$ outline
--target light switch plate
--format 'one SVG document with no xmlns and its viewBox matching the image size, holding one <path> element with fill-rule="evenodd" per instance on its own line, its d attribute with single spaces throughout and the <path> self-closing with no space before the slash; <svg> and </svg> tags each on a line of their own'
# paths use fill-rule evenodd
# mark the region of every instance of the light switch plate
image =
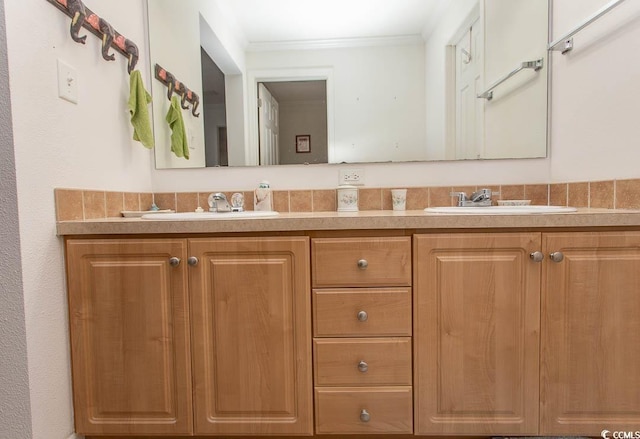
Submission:
<svg viewBox="0 0 640 439">
<path fill-rule="evenodd" d="M 77 80 L 78 82 L 77 72 L 75 69 L 63 61 L 58 58 L 58 87 L 59 97 L 72 103 L 77 104 L 78 102 L 78 87 Z"/>
</svg>

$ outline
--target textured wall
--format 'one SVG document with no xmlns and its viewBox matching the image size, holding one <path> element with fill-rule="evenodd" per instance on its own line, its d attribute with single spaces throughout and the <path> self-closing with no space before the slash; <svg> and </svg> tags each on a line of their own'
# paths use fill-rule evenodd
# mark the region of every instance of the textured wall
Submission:
<svg viewBox="0 0 640 439">
<path fill-rule="evenodd" d="M 74 187 L 140 191 L 149 191 L 153 152 L 133 140 L 128 108 L 129 84 L 125 58 L 116 52 L 114 61 L 108 62 L 102 59 L 99 39 L 89 33 L 85 45 L 75 43 L 69 36 L 70 19 L 46 0 L 5 0 L 7 51 L 10 83 L 22 268 L 30 395 L 32 437 L 36 439 L 67 439 L 73 430 L 67 307 L 62 239 L 55 235 L 54 187 Z M 149 89 L 150 79 L 145 27 L 144 0 L 84 0 L 85 5 L 107 19 L 115 29 L 138 44 L 142 55 L 138 66 Z M 59 58 L 76 69 L 79 103 L 75 105 L 58 98 L 57 62 Z M 0 438 L 15 439 L 1 434 Z"/>
<path fill-rule="evenodd" d="M 0 313 L 0 389 L 0 437 L 4 438 L 19 439 L 31 437 L 31 422 L 27 360 L 26 334 L 24 308 L 20 243 L 19 232 L 15 162 L 13 147 L 13 131 L 11 123 L 11 107 L 3 104 L 0 108 L 0 222 L 3 226 L 0 230 Z M 6 101 L 9 96 L 8 70 L 6 52 L 6 33 L 4 15 L 4 1 L 0 1 L 0 94 Z"/>
</svg>

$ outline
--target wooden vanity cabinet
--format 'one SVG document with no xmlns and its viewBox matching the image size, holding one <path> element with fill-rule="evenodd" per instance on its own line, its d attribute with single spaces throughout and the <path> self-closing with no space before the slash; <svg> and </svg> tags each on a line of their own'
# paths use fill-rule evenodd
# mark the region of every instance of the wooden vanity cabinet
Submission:
<svg viewBox="0 0 640 439">
<path fill-rule="evenodd" d="M 419 435 L 534 435 L 538 434 L 539 378 L 540 283 L 542 264 L 532 261 L 530 254 L 540 250 L 541 233 L 456 233 L 414 235 L 414 352 L 415 432 Z"/>
<path fill-rule="evenodd" d="M 66 248 L 75 425 L 76 432 L 85 435 L 188 435 L 193 433 L 189 304 L 187 281 L 187 242 L 182 239 L 68 239 Z"/>
<path fill-rule="evenodd" d="M 543 233 L 543 252 L 550 257 L 543 264 L 541 389 L 541 420 L 540 435 L 580 435 L 600 437 L 602 430 L 640 432 L 640 232 Z"/>
<path fill-rule="evenodd" d="M 407 236 L 327 237 L 259 237 L 66 239 L 67 276 L 76 432 L 87 436 L 170 437 L 243 435 L 400 434 L 467 436 L 599 436 L 602 430 L 640 432 L 640 232 L 597 232 L 424 233 Z"/>
</svg>

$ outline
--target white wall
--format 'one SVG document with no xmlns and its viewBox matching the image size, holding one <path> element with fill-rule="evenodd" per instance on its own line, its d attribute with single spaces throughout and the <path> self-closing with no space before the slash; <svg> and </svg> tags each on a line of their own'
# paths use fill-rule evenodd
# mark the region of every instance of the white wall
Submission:
<svg viewBox="0 0 640 439">
<path fill-rule="evenodd" d="M 31 418 L 24 305 L 24 296 L 19 229 L 15 161 L 13 146 L 13 134 L 10 105 L 1 105 L 0 110 L 0 221 L 3 226 L 0 230 L 0 292 L 0 392 L 0 436 L 14 439 L 29 439 L 31 435 Z M 4 9 L 4 2 L 0 1 L 0 96 L 10 97 L 6 51 Z"/>
<path fill-rule="evenodd" d="M 6 0 L 5 6 L 18 204 L 31 408 L 33 439 L 66 439 L 73 432 L 67 309 L 62 240 L 55 236 L 54 187 L 93 188 L 115 190 L 147 191 L 151 189 L 152 152 L 133 140 L 128 111 L 129 83 L 125 58 L 117 53 L 115 62 L 102 60 L 99 39 L 89 34 L 85 45 L 74 43 L 69 36 L 69 18 L 48 2 L 41 0 Z M 120 32 L 138 44 L 142 55 L 139 65 L 144 78 L 149 78 L 143 8 L 143 0 L 84 0 L 87 6 L 104 17 Z M 79 103 L 75 105 L 57 98 L 57 59 L 63 59 L 77 70 Z"/>
<path fill-rule="evenodd" d="M 550 172 L 554 179 L 578 180 L 587 178 L 604 179 L 613 177 L 626 178 L 636 178 L 640 176 L 640 113 L 638 106 L 640 99 L 640 57 L 631 55 L 640 52 L 640 2 L 628 0 L 574 37 L 575 49 L 564 57 L 558 51 L 552 54 L 551 109 L 552 119 Z M 585 18 L 606 4 L 607 0 L 565 0 L 554 2 L 553 18 L 554 40 L 577 24 L 578 17 Z"/>
</svg>

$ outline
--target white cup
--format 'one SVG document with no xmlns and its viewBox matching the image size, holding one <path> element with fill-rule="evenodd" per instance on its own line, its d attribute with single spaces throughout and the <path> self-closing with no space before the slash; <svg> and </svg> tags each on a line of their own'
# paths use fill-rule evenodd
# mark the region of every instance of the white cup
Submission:
<svg viewBox="0 0 640 439">
<path fill-rule="evenodd" d="M 407 189 L 392 189 L 391 191 L 392 203 L 394 211 L 402 211 L 406 210 L 406 199 Z"/>
</svg>

